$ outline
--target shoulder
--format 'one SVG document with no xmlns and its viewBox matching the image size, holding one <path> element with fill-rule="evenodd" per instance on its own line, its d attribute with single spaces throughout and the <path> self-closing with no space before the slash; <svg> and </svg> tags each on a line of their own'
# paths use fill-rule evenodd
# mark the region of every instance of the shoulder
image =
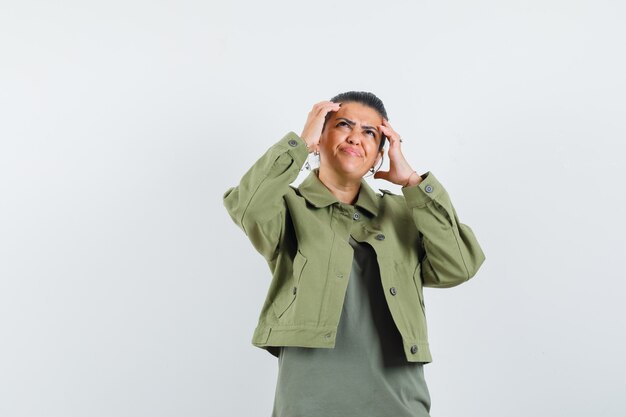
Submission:
<svg viewBox="0 0 626 417">
<path fill-rule="evenodd" d="M 379 189 L 381 194 L 376 193 L 381 205 L 387 207 L 393 207 L 403 209 L 406 207 L 405 197 L 401 194 L 397 194 L 387 189 Z"/>
<path fill-rule="evenodd" d="M 288 191 L 288 195 L 290 195 L 298 197 L 303 197 L 301 192 L 299 186 L 295 186 L 292 184 L 290 184 L 289 187 Z"/>
<path fill-rule="evenodd" d="M 299 186 L 295 186 L 291 183 L 283 197 L 285 199 L 293 204 L 302 204 L 308 201 L 305 194 L 302 191 Z"/>
<path fill-rule="evenodd" d="M 378 190 L 382 193 L 378 196 L 384 200 L 391 201 L 400 201 L 404 200 L 404 195 L 400 194 L 396 194 L 389 190 L 385 189 L 380 189 Z"/>
</svg>

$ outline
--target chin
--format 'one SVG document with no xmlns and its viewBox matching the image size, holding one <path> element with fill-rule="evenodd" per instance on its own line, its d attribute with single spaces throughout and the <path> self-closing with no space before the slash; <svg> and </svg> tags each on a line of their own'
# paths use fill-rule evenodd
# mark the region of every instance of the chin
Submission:
<svg viewBox="0 0 626 417">
<path fill-rule="evenodd" d="M 345 167 L 342 171 L 343 174 L 350 177 L 362 177 L 369 171 L 367 170 L 363 171 L 363 168 Z"/>
<path fill-rule="evenodd" d="M 334 171 L 339 175 L 343 177 L 350 178 L 362 178 L 370 169 L 365 169 L 360 165 L 345 163 L 339 163 L 332 167 L 328 166 L 326 168 L 322 168 L 322 170 L 331 168 L 330 169 Z"/>
</svg>

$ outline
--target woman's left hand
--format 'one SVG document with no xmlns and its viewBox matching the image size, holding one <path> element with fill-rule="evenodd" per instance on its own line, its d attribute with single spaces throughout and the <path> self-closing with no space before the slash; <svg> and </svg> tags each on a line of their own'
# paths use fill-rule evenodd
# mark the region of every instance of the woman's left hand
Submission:
<svg viewBox="0 0 626 417">
<path fill-rule="evenodd" d="M 401 150 L 400 135 L 392 129 L 388 121 L 383 118 L 383 124 L 379 126 L 380 130 L 388 138 L 390 143 L 388 153 L 390 160 L 389 171 L 377 171 L 373 178 L 383 179 L 402 186 L 419 184 L 421 178 L 412 168 L 406 160 Z"/>
</svg>

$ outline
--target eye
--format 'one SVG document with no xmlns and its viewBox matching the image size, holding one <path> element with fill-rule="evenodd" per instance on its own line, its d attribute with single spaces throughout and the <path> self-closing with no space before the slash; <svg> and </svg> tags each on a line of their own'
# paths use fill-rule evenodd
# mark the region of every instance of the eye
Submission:
<svg viewBox="0 0 626 417">
<path fill-rule="evenodd" d="M 371 130 L 368 130 L 367 133 L 371 134 L 371 136 L 375 138 L 376 136 L 375 132 Z"/>
<path fill-rule="evenodd" d="M 337 126 L 345 125 L 348 126 L 348 124 L 344 121 L 340 121 Z"/>
</svg>

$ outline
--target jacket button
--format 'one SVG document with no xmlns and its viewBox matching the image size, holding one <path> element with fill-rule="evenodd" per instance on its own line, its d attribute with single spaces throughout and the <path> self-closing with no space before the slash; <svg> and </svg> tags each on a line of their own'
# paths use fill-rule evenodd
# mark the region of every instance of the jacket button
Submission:
<svg viewBox="0 0 626 417">
<path fill-rule="evenodd" d="M 355 220 L 359 220 L 360 217 L 360 213 L 356 212 L 355 212 L 353 216 L 354 221 Z"/>
<path fill-rule="evenodd" d="M 288 141 L 288 144 L 293 147 L 296 147 L 298 143 L 297 142 L 296 140 L 292 139 Z"/>
<path fill-rule="evenodd" d="M 385 239 L 385 238 L 384 234 L 377 234 L 375 238 L 377 240 L 381 241 Z"/>
<path fill-rule="evenodd" d="M 297 291 L 297 287 L 293 287 L 293 294 L 295 295 Z"/>
<path fill-rule="evenodd" d="M 425 190 L 427 193 L 431 193 L 433 191 L 433 187 L 430 185 L 426 185 Z"/>
<path fill-rule="evenodd" d="M 337 273 L 336 276 L 338 278 L 343 278 L 343 274 L 341 273 Z"/>
<path fill-rule="evenodd" d="M 412 345 L 410 349 L 411 353 L 413 354 L 417 353 L 418 349 L 417 345 Z"/>
<path fill-rule="evenodd" d="M 390 293 L 395 296 L 397 293 L 397 291 L 395 287 L 391 287 L 390 289 Z"/>
</svg>

